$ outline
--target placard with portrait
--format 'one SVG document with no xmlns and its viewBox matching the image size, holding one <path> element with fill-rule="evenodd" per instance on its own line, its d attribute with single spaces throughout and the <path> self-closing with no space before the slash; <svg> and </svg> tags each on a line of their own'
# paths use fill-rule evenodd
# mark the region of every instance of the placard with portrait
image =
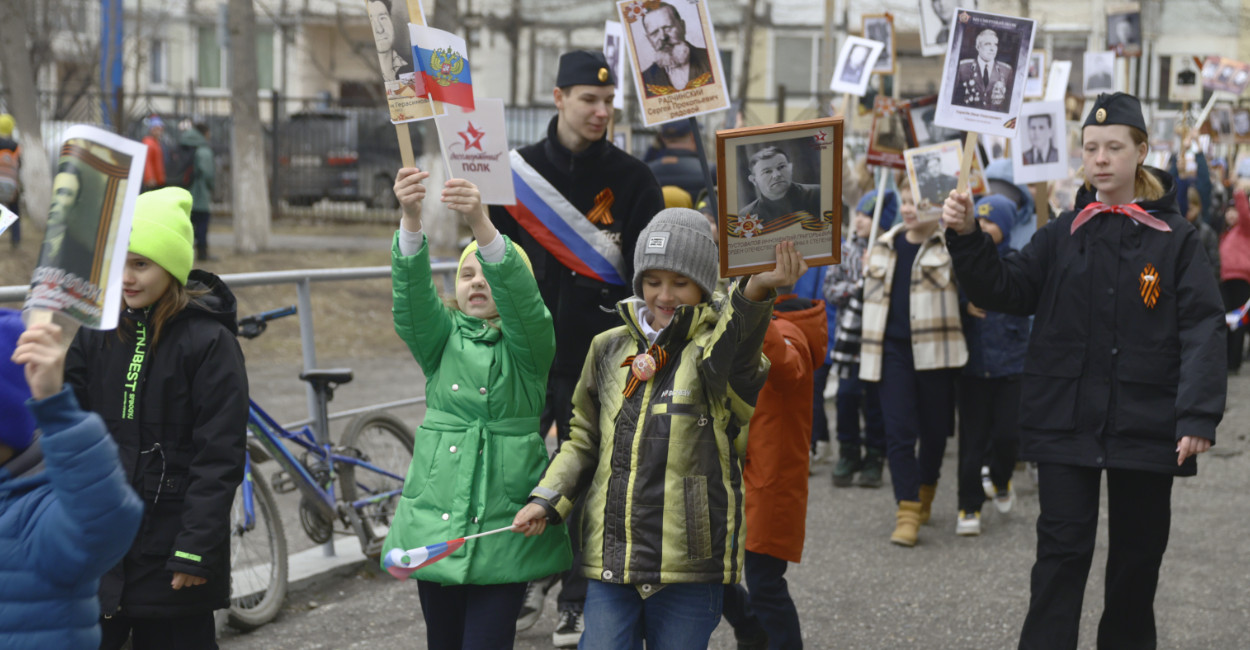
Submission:
<svg viewBox="0 0 1250 650">
<path fill-rule="evenodd" d="M 706 0 L 619 0 L 616 5 L 624 27 L 631 61 L 630 66 L 640 104 L 643 125 L 647 126 L 724 109 L 729 106 L 726 80 Z"/>
<path fill-rule="evenodd" d="M 1032 52 L 1036 22 L 1029 19 L 957 8 L 946 62 L 944 66 L 935 121 L 939 125 L 966 131 L 1009 137 L 1014 135 L 1016 117 L 1023 102 L 1028 61 Z"/>
<path fill-rule="evenodd" d="M 1028 102 L 1023 105 L 1018 123 L 1019 131 L 1013 142 L 1012 151 L 1013 177 L 1016 183 L 1025 184 L 1055 180 L 1067 177 L 1069 171 L 1064 103 L 1057 102 Z"/>
</svg>

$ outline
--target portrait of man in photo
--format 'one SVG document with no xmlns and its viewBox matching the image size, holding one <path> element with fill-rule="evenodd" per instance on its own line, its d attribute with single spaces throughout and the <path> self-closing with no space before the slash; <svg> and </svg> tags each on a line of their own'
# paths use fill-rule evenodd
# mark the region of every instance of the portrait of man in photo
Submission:
<svg viewBox="0 0 1250 650">
<path fill-rule="evenodd" d="M 893 26 L 887 17 L 864 17 L 864 37 L 883 44 L 882 52 L 872 68 L 876 72 L 892 72 L 894 68 L 892 36 Z"/>
<path fill-rule="evenodd" d="M 1115 81 L 1113 70 L 1116 55 L 1112 52 L 1084 52 L 1084 88 L 1086 96 L 1095 96 L 1100 93 L 1110 92 L 1114 89 Z"/>
<path fill-rule="evenodd" d="M 953 175 L 944 173 L 940 170 L 942 166 L 941 153 L 920 154 L 914 158 L 920 201 L 927 201 L 930 206 L 941 206 L 951 190 L 957 188 L 957 178 Z"/>
<path fill-rule="evenodd" d="M 999 51 L 999 35 L 994 29 L 986 28 L 977 32 L 975 38 L 976 58 L 960 60 L 957 69 L 952 104 L 962 106 L 1005 113 L 1009 109 L 1014 81 L 1014 70 L 1012 66 L 997 59 Z"/>
<path fill-rule="evenodd" d="M 1038 164 L 1055 163 L 1059 161 L 1059 154 L 1053 140 L 1053 132 L 1052 115 L 1043 113 L 1027 116 L 1027 129 L 1030 146 L 1023 154 L 1023 164 L 1028 165 Z"/>
<path fill-rule="evenodd" d="M 646 39 L 652 50 L 653 63 L 641 73 L 647 97 L 661 96 L 688 89 L 697 88 L 714 82 L 708 50 L 691 44 L 687 39 L 687 25 L 673 5 L 661 1 L 657 7 L 646 12 L 642 17 L 641 22 Z"/>
<path fill-rule="evenodd" d="M 367 4 L 368 13 L 383 77 L 386 82 L 400 81 L 402 76 L 404 81 L 408 81 L 413 77 L 415 70 L 411 57 L 411 49 L 406 47 L 406 43 L 396 43 L 396 30 L 391 11 L 392 7 L 392 0 L 369 0 Z"/>
<path fill-rule="evenodd" d="M 1122 54 L 1127 52 L 1136 53 L 1140 52 L 1141 41 L 1139 28 L 1140 14 L 1136 13 L 1108 14 L 1108 48 Z"/>
<path fill-rule="evenodd" d="M 846 65 L 844 67 L 840 78 L 844 81 L 851 83 L 858 83 L 865 73 L 865 63 L 869 53 L 869 49 L 861 45 L 854 45 L 849 53 Z"/>
<path fill-rule="evenodd" d="M 951 16 L 953 7 L 951 3 L 946 0 L 929 0 L 929 3 L 935 15 L 940 22 L 940 28 L 935 36 L 934 43 L 939 44 L 946 44 L 949 39 L 950 28 L 949 23 Z"/>
<path fill-rule="evenodd" d="M 794 167 L 786 153 L 774 146 L 767 146 L 751 155 L 748 162 L 749 173 L 747 179 L 755 190 L 756 198 L 739 210 L 742 217 L 752 216 L 759 219 L 764 232 L 770 232 L 770 225 L 789 215 L 800 212 L 819 217 L 820 213 L 820 185 L 793 182 Z"/>
</svg>

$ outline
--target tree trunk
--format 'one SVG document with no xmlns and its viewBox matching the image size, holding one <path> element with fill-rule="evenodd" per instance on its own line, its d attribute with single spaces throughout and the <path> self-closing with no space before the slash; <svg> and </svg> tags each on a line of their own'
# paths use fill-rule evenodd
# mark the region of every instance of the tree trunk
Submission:
<svg viewBox="0 0 1250 650">
<path fill-rule="evenodd" d="M 42 140 L 35 75 L 27 45 L 29 31 L 23 2 L 0 2 L 0 59 L 4 62 L 0 69 L 3 82 L 8 91 L 8 109 L 13 116 L 21 136 L 21 179 L 24 208 L 21 217 L 31 220 L 41 228 L 46 226 L 48 208 L 51 196 L 51 166 Z"/>
<path fill-rule="evenodd" d="M 739 87 L 736 99 L 739 104 L 739 109 L 744 119 L 749 119 L 748 102 L 751 74 L 754 32 L 756 17 L 757 0 L 748 0 L 747 5 L 742 15 L 741 70 L 739 77 Z M 745 126 L 739 122 L 738 127 Z"/>
<path fill-rule="evenodd" d="M 232 203 L 233 223 L 236 251 L 250 253 L 265 249 L 268 245 L 271 218 L 263 134 L 259 112 L 257 62 L 254 7 L 252 0 L 228 0 L 228 25 L 230 37 L 230 66 L 232 124 L 231 155 Z"/>
</svg>

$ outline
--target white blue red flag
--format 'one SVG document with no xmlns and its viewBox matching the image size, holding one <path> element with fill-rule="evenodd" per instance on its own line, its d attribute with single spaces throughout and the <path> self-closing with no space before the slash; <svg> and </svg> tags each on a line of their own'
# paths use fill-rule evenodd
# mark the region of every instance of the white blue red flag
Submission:
<svg viewBox="0 0 1250 650">
<path fill-rule="evenodd" d="M 460 106 L 469 110 L 474 110 L 474 97 L 465 41 L 456 35 L 435 28 L 408 23 L 413 51 L 413 58 L 419 70 L 430 99 Z"/>
</svg>

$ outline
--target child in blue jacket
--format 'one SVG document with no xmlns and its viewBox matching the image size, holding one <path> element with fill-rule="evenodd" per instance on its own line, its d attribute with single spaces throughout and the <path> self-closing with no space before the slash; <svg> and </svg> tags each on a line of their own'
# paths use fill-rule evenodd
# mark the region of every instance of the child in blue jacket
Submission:
<svg viewBox="0 0 1250 650">
<path fill-rule="evenodd" d="M 126 483 L 115 446 L 99 416 L 81 410 L 72 391 L 61 384 L 66 349 L 61 345 L 61 327 L 51 324 L 34 325 L 23 334 L 20 316 L 11 310 L 0 310 L 0 451 L 0 549 L 0 576 L 0 646 L 9 650 L 40 649 L 96 649 L 100 643 L 98 588 L 100 576 L 122 558 L 135 536 L 142 512 L 142 503 Z"/>
</svg>

